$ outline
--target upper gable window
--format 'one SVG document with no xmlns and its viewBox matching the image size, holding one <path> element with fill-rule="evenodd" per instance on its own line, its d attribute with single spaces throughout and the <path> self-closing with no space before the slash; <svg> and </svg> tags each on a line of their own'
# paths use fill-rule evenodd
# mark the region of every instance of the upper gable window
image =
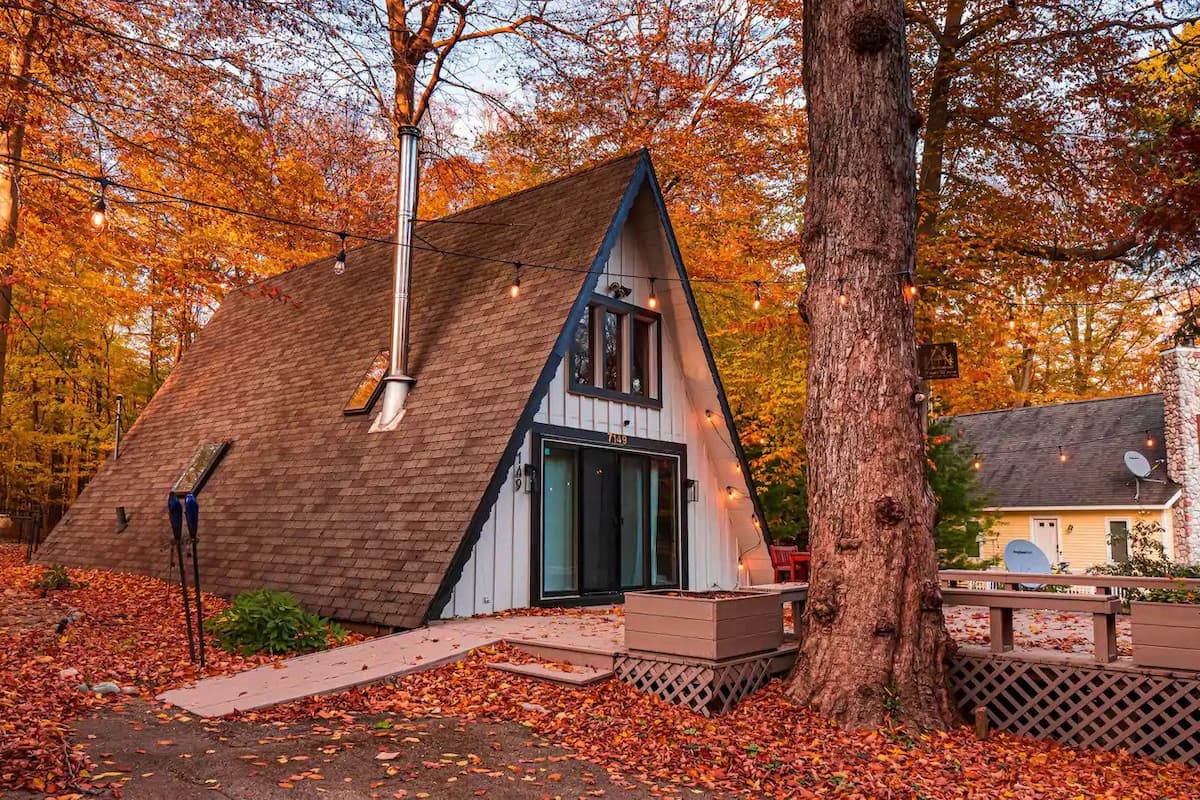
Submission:
<svg viewBox="0 0 1200 800">
<path fill-rule="evenodd" d="M 661 407 L 660 377 L 661 363 L 660 315 L 619 301 L 596 296 L 576 324 L 568 366 L 571 391 L 580 394 Z"/>
<path fill-rule="evenodd" d="M 388 369 L 390 354 L 389 350 L 382 350 L 375 356 L 344 408 L 343 413 L 347 415 L 367 413 L 375 401 L 382 387 L 383 381 Z"/>
</svg>

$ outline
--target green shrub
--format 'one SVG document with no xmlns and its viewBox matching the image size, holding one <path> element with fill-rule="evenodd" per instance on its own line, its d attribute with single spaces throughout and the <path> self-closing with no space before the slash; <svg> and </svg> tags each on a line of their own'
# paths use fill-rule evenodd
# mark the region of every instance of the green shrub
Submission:
<svg viewBox="0 0 1200 800">
<path fill-rule="evenodd" d="M 1112 541 L 1124 540 L 1129 558 L 1115 564 L 1096 566 L 1087 571 L 1093 574 L 1140 577 L 1171 578 L 1177 579 L 1200 578 L 1200 567 L 1173 562 L 1166 556 L 1166 549 L 1162 542 L 1163 528 L 1159 523 L 1139 520 L 1126 535 L 1109 535 Z M 1128 599 L 1156 602 L 1179 603 L 1200 603 L 1200 594 L 1195 590 L 1184 589 L 1182 585 L 1178 588 L 1168 589 L 1133 589 L 1128 591 Z"/>
<path fill-rule="evenodd" d="M 67 589 L 82 588 L 85 584 L 76 582 L 72 580 L 65 566 L 58 564 L 46 566 L 41 577 L 32 585 L 36 588 L 40 588 L 45 592 Z"/>
<path fill-rule="evenodd" d="M 222 648 L 244 654 L 261 653 L 277 654 L 295 652 L 308 652 L 326 648 L 330 642 L 343 640 L 346 634 L 339 626 L 303 609 L 296 597 L 288 593 L 265 589 L 260 589 L 239 594 L 230 607 L 215 618 L 213 630 Z"/>
</svg>

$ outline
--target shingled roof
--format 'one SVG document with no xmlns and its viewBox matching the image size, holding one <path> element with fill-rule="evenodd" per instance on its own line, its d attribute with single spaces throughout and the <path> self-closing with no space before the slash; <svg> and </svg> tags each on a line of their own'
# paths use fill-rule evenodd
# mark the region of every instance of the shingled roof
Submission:
<svg viewBox="0 0 1200 800">
<path fill-rule="evenodd" d="M 201 493 L 200 553 L 206 589 L 226 594 L 266 585 L 294 591 L 309 608 L 340 619 L 403 627 L 422 625 L 472 530 L 482 524 L 539 401 L 534 389 L 550 380 L 566 344 L 566 324 L 583 298 L 587 275 L 580 271 L 528 270 L 519 299 L 508 296 L 513 268 L 470 255 L 599 269 L 636 196 L 653 176 L 643 151 L 458 214 L 454 224 L 423 223 L 418 240 L 413 260 L 410 370 L 417 380 L 398 431 L 368 435 L 373 416 L 343 416 L 342 409 L 369 364 L 389 344 L 392 246 L 374 244 L 350 253 L 345 274 L 336 276 L 327 258 L 230 294 L 128 433 L 118 461 L 109 461 L 91 481 L 40 551 L 42 561 L 167 576 L 171 559 L 165 507 L 168 490 L 199 444 L 227 440 L 233 445 Z M 124 506 L 131 521 L 121 533 L 114 523 L 114 507 Z"/>
<path fill-rule="evenodd" d="M 1154 465 L 1165 458 L 1163 396 L 1156 393 L 960 415 L 950 419 L 954 430 L 964 436 L 981 455 L 981 480 L 990 497 L 988 505 L 1002 508 L 1044 507 L 1164 505 L 1180 490 L 1176 484 L 1141 482 L 1139 499 L 1135 500 L 1136 482 L 1124 465 L 1123 454 L 1130 449 L 1140 452 Z M 1060 462 L 1058 446 L 1063 446 L 1068 461 Z M 1154 478 L 1166 478 L 1162 466 L 1156 468 Z M 1155 441 L 1153 447 L 1146 447 L 1147 431 Z"/>
</svg>

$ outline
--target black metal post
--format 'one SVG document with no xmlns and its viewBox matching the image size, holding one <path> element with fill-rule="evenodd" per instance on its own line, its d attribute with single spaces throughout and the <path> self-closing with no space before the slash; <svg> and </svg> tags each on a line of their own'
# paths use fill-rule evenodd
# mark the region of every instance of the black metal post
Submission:
<svg viewBox="0 0 1200 800">
<path fill-rule="evenodd" d="M 168 501 L 168 512 L 177 555 L 180 574 L 180 581 L 190 659 L 193 663 L 197 661 L 191 619 L 191 612 L 187 586 L 187 580 L 182 533 L 183 523 L 183 504 L 177 496 L 170 495 Z"/>
<path fill-rule="evenodd" d="M 197 637 L 199 652 L 199 662 L 201 667 L 205 667 L 205 648 L 200 573 L 198 561 L 198 503 L 194 495 L 190 493 L 185 496 L 184 505 L 185 515 L 191 546 L 196 604 Z"/>
</svg>

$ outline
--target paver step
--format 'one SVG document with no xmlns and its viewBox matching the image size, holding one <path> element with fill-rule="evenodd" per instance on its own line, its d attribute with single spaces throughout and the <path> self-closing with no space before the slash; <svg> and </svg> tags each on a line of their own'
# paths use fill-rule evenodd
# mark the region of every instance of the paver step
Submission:
<svg viewBox="0 0 1200 800">
<path fill-rule="evenodd" d="M 600 669 L 595 667 L 567 664 L 569 671 L 550 664 L 538 663 L 517 664 L 509 662 L 496 662 L 488 665 L 490 668 L 524 676 L 579 687 L 586 686 L 612 678 L 615 673 L 610 669 Z"/>
<path fill-rule="evenodd" d="M 556 641 L 531 641 L 518 638 L 510 638 L 506 641 L 515 648 L 535 657 L 548 661 L 554 661 L 612 671 L 616 654 L 612 647 L 606 649 L 573 643 L 569 644 Z"/>
</svg>

